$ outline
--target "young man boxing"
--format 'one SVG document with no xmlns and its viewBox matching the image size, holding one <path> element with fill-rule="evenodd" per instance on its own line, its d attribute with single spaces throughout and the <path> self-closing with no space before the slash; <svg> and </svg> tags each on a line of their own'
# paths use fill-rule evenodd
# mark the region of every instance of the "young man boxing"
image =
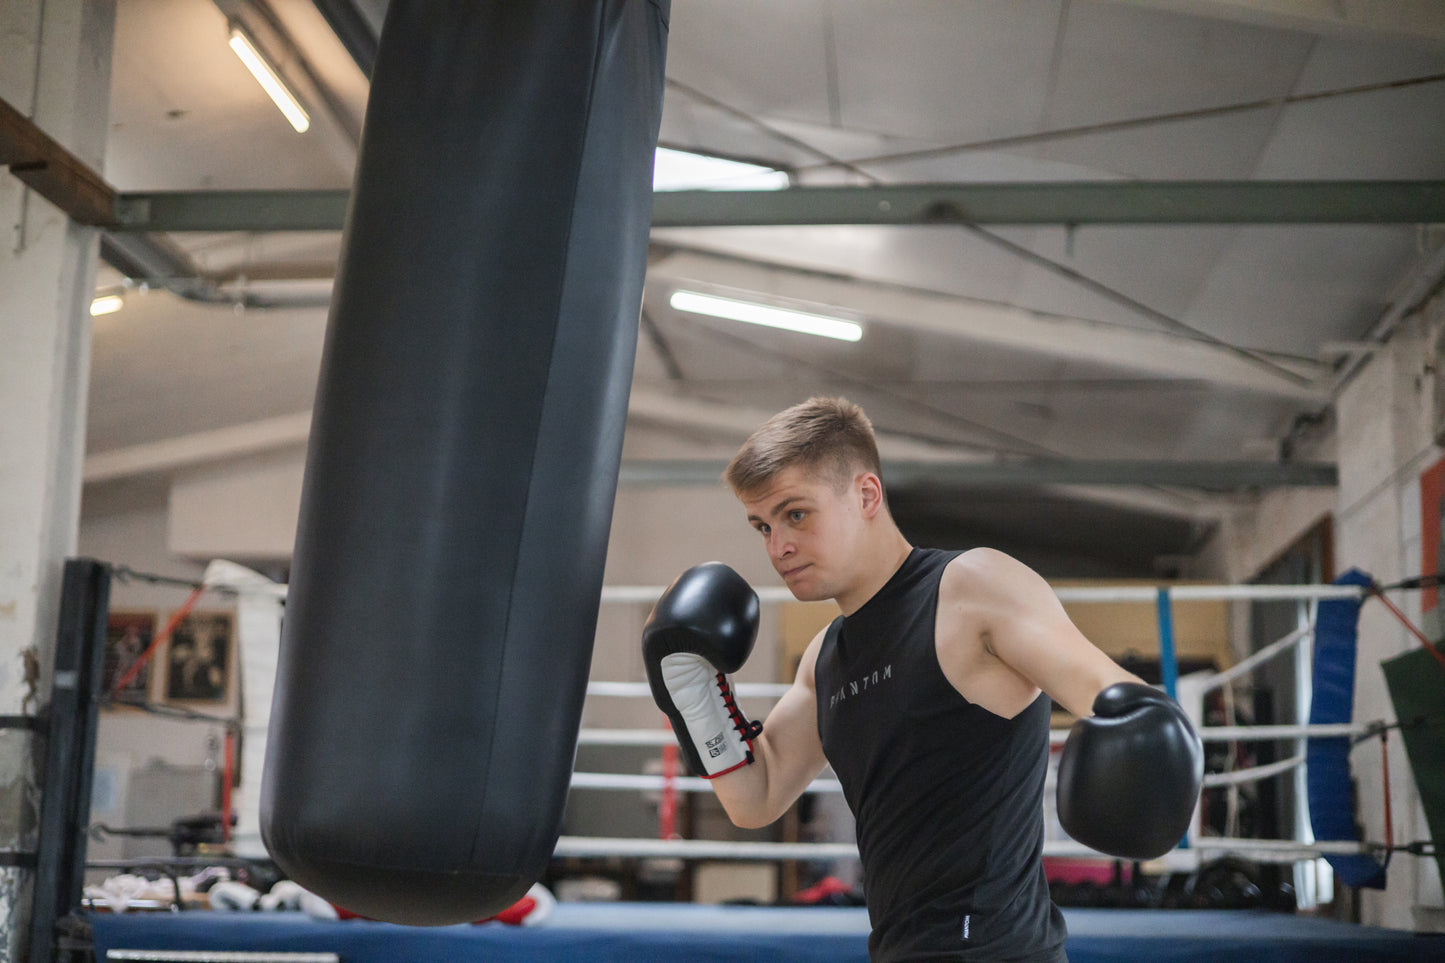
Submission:
<svg viewBox="0 0 1445 963">
<path fill-rule="evenodd" d="M 863 410 L 842 399 L 816 398 L 775 415 L 751 436 L 728 466 L 726 476 L 780 576 L 800 601 L 835 599 L 843 613 L 806 648 L 794 683 L 759 727 L 735 706 L 728 675 L 743 665 L 757 632 L 758 598 L 736 573 L 718 562 L 691 568 L 667 589 L 643 630 L 643 645 L 650 685 L 694 770 L 709 778 L 730 819 L 742 827 L 761 827 L 780 817 L 828 762 L 856 818 L 874 960 L 1064 960 L 1065 925 L 1049 894 L 1042 866 L 1042 796 L 1047 768 L 1050 698 L 1079 717 L 1065 747 L 1059 771 L 1058 812 L 1065 829 L 1078 840 L 1114 856 L 1149 859 L 1171 849 L 1186 829 L 1202 778 L 1201 743 L 1178 704 L 1116 665 L 1077 630 L 1042 577 L 1004 553 L 982 548 L 959 553 L 911 547 L 897 528 L 887 506 L 873 430 Z"/>
</svg>

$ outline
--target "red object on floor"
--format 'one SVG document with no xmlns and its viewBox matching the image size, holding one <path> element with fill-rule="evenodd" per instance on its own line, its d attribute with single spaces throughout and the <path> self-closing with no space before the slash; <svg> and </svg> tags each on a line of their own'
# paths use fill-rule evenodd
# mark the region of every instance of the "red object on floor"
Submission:
<svg viewBox="0 0 1445 963">
<path fill-rule="evenodd" d="M 851 887 L 838 878 L 829 876 L 824 878 L 813 886 L 795 893 L 791 899 L 794 904 L 813 904 L 822 902 L 830 897 L 838 894 L 851 892 Z"/>
<path fill-rule="evenodd" d="M 536 908 L 537 902 L 532 896 L 525 896 L 511 907 L 498 914 L 490 919 L 510 925 L 522 925 L 526 917 Z"/>
</svg>

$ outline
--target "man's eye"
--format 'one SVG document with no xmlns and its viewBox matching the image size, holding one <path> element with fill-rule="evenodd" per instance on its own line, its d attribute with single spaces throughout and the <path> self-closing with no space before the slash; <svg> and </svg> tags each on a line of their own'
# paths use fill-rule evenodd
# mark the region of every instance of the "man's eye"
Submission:
<svg viewBox="0 0 1445 963">
<path fill-rule="evenodd" d="M 797 523 L 801 522 L 805 516 L 805 512 L 801 510 L 793 510 L 789 512 L 789 517 L 792 522 Z"/>
<path fill-rule="evenodd" d="M 756 531 L 761 535 L 765 536 L 769 534 L 770 529 L 766 524 L 756 526 Z"/>
</svg>

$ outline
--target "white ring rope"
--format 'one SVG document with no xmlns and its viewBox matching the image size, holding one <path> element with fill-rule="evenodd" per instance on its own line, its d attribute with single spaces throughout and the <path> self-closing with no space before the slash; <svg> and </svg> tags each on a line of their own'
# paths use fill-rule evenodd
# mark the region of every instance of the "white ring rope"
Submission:
<svg viewBox="0 0 1445 963">
<path fill-rule="evenodd" d="M 1314 624 L 1310 622 L 1247 657 L 1228 669 L 1216 673 L 1204 680 L 1200 691 L 1205 692 L 1221 687 L 1254 670 L 1257 666 L 1270 660 L 1284 652 L 1291 650 L 1302 641 L 1313 638 Z"/>
<path fill-rule="evenodd" d="M 1289 725 L 1215 726 L 1203 727 L 1198 730 L 1202 740 L 1208 742 L 1243 741 L 1262 741 L 1306 738 L 1354 737 L 1376 731 L 1381 723 L 1360 722 L 1354 723 L 1305 724 Z"/>
<path fill-rule="evenodd" d="M 848 843 L 783 843 L 769 842 L 561 836 L 552 855 L 557 858 L 618 857 L 648 858 L 823 861 L 858 857 L 856 845 Z M 1264 862 L 1293 862 L 1325 855 L 1344 855 L 1370 853 L 1375 847 L 1362 842 L 1322 841 L 1309 843 L 1281 840 L 1204 837 L 1190 843 L 1195 851 L 1246 853 L 1253 859 Z M 1070 840 L 1044 842 L 1043 855 L 1055 857 L 1103 857 L 1097 851 Z M 1188 850 L 1177 850 L 1167 855 L 1183 862 L 1195 861 L 1196 856 Z"/>
<path fill-rule="evenodd" d="M 650 774 L 625 774 L 590 772 L 573 772 L 571 786 L 575 789 L 635 790 L 659 791 L 670 784 L 675 790 L 685 792 L 711 792 L 710 781 L 699 777 L 668 777 Z M 809 793 L 842 793 L 841 784 L 835 779 L 816 779 L 803 790 Z"/>
<path fill-rule="evenodd" d="M 1201 739 L 1206 742 L 1238 742 L 1287 740 L 1305 738 L 1353 737 L 1377 731 L 1379 723 L 1351 723 L 1236 726 L 1212 726 L 1199 728 Z M 674 743 L 674 737 L 671 730 L 584 728 L 579 731 L 579 745 L 651 746 L 661 747 Z M 1055 729 L 1050 731 L 1050 743 L 1055 746 L 1064 744 L 1069 730 Z"/>
<path fill-rule="evenodd" d="M 1053 590 L 1062 602 L 1094 603 L 1125 602 L 1155 603 L 1162 589 L 1173 601 L 1209 601 L 1232 600 L 1267 601 L 1338 599 L 1359 599 L 1367 593 L 1365 588 L 1351 585 L 1220 585 L 1096 586 L 1059 586 Z M 603 586 L 601 598 L 603 602 L 620 603 L 651 603 L 657 601 L 666 586 Z M 796 601 L 789 589 L 766 586 L 755 589 L 760 601 L 766 603 Z"/>
<path fill-rule="evenodd" d="M 589 681 L 585 693 L 591 697 L 642 698 L 652 698 L 652 693 L 648 684 L 644 682 Z M 788 683 L 733 683 L 732 688 L 735 695 L 742 698 L 780 698 L 792 687 Z"/>
<path fill-rule="evenodd" d="M 1288 854 L 1297 858 L 1302 855 L 1306 858 L 1323 855 L 1351 855 L 1372 853 L 1380 847 L 1365 842 L 1355 841 L 1327 841 L 1301 842 L 1281 840 L 1214 837 L 1201 837 L 1191 841 L 1191 846 L 1201 850 L 1256 854 Z"/>
<path fill-rule="evenodd" d="M 1277 762 L 1228 772 L 1205 774 L 1203 781 L 1203 788 L 1243 784 L 1263 780 L 1292 770 L 1305 763 L 1306 756 L 1294 756 Z"/>
</svg>

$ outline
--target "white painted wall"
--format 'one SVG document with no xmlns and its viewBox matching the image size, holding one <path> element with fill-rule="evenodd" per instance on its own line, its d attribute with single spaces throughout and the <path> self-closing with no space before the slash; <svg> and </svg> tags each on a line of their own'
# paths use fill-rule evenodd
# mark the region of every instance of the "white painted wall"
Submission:
<svg viewBox="0 0 1445 963">
<path fill-rule="evenodd" d="M 1384 583 L 1420 573 L 1421 557 L 1420 474 L 1445 454 L 1432 440 L 1434 379 L 1441 376 L 1433 367 L 1434 347 L 1445 326 L 1445 299 L 1439 298 L 1407 321 L 1342 394 L 1337 405 L 1341 479 L 1336 524 L 1337 567 L 1357 566 Z M 1358 719 L 1395 718 L 1379 663 L 1417 647 L 1405 629 L 1379 604 L 1366 604 L 1361 614 L 1354 713 Z M 1416 925 L 1416 907 L 1442 908 L 1441 884 L 1434 860 L 1397 856 L 1391 863 L 1385 892 L 1365 891 L 1362 910 L 1365 922 L 1404 928 Z M 1400 738 L 1390 741 L 1390 769 L 1396 841 L 1428 839 L 1429 831 Z M 1377 746 L 1360 746 L 1354 754 L 1362 821 L 1368 839 L 1384 838 L 1381 776 Z M 1419 592 L 1400 593 L 1395 601 L 1418 626 L 1421 615 Z"/>
</svg>

